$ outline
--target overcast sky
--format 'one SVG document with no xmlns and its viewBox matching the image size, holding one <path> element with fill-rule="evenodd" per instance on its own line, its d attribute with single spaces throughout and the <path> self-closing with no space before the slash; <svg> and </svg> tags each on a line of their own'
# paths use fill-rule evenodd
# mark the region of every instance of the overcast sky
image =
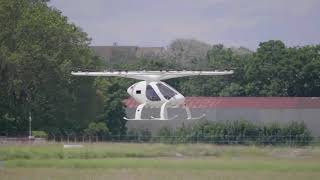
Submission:
<svg viewBox="0 0 320 180">
<path fill-rule="evenodd" d="M 173 40 L 177 38 L 192 38 L 213 44 L 220 43 L 230 46 L 244 46 L 252 49 L 256 49 L 259 42 L 274 39 L 283 40 L 287 45 L 292 46 L 310 44 L 320 44 L 320 0 L 51 0 L 49 5 L 57 8 L 72 22 L 81 27 L 92 39 L 92 45 L 111 45 L 114 41 L 121 45 L 158 46 L 166 46 Z"/>
</svg>

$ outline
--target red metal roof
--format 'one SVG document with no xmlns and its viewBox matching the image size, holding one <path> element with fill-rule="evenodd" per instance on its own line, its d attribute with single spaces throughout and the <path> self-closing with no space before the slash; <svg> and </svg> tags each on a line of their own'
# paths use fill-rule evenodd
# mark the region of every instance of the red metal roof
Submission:
<svg viewBox="0 0 320 180">
<path fill-rule="evenodd" d="M 304 108 L 320 108 L 320 97 L 186 97 L 186 104 L 191 108 L 266 108 L 270 109 L 277 108 L 287 109 Z M 132 98 L 124 100 L 124 103 L 127 108 L 134 108 L 139 104 Z"/>
</svg>

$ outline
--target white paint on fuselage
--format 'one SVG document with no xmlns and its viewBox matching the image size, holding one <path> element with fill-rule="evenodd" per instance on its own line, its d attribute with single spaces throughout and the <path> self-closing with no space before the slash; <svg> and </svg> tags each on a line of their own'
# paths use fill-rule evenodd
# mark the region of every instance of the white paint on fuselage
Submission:
<svg viewBox="0 0 320 180">
<path fill-rule="evenodd" d="M 169 101 L 168 105 L 172 107 L 178 106 L 184 103 L 185 99 L 186 98 L 172 87 L 165 83 L 160 81 L 153 81 L 149 82 L 145 81 L 141 81 L 134 84 L 127 89 L 127 93 L 131 96 L 140 104 L 146 103 L 146 106 L 153 107 L 161 107 L 162 104 Z M 157 83 L 160 83 L 164 85 L 176 93 L 176 95 L 169 99 L 169 100 L 165 98 L 158 88 Z M 146 95 L 146 91 L 147 85 L 150 85 L 159 97 L 161 99 L 158 101 L 152 101 L 148 99 Z"/>
</svg>

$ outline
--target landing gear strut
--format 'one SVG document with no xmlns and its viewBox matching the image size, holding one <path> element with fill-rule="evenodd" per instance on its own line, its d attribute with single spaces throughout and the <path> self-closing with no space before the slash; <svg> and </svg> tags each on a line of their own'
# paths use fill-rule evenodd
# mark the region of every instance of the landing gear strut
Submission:
<svg viewBox="0 0 320 180">
<path fill-rule="evenodd" d="M 135 114 L 135 118 L 132 119 L 124 117 L 125 120 L 173 120 L 177 118 L 179 116 L 177 115 L 176 115 L 170 118 L 168 118 L 168 111 L 167 113 L 168 103 L 170 102 L 166 102 L 161 105 L 160 113 L 160 117 L 158 118 L 151 116 L 150 119 L 142 119 L 141 117 L 142 111 L 144 107 L 146 104 L 144 103 L 139 105 L 136 110 Z M 183 105 L 183 107 L 185 110 L 187 114 L 187 120 L 197 120 L 202 118 L 205 117 L 205 114 L 203 114 L 200 116 L 196 117 L 192 117 L 191 114 L 189 107 L 185 105 Z"/>
</svg>

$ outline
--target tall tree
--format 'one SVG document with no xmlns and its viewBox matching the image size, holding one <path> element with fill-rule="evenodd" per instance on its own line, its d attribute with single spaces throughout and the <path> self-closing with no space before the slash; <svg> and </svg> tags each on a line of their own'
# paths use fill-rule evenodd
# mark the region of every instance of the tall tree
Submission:
<svg viewBox="0 0 320 180">
<path fill-rule="evenodd" d="M 194 69 L 198 69 L 206 67 L 206 57 L 207 53 L 210 48 L 210 45 L 200 41 L 192 39 L 176 39 L 170 43 L 167 49 L 164 53 L 162 58 L 166 59 L 166 60 L 174 62 L 179 65 L 183 68 Z"/>
<path fill-rule="evenodd" d="M 252 61 L 249 62 L 246 67 L 246 71 L 245 71 L 248 84 L 246 89 L 247 93 L 256 96 L 256 95 L 261 96 L 281 96 L 285 95 L 286 85 L 281 79 L 280 70 L 283 62 L 286 61 L 287 55 L 286 48 L 283 42 L 271 40 L 271 41 L 260 43 L 256 53 L 254 55 Z"/>
<path fill-rule="evenodd" d="M 74 67 L 85 68 L 93 68 L 97 66 L 92 54 L 88 46 L 89 40 L 86 34 L 74 25 L 67 22 L 67 18 L 61 15 L 61 12 L 53 8 L 49 8 L 45 1 L 37 0 L 0 0 L 0 27 L 0 37 L 1 41 L 0 48 L 0 53 L 1 87 L 0 91 L 1 99 L 0 118 L 8 124 L 8 119 L 10 119 L 10 127 L 18 131 L 23 131 L 27 129 L 28 116 L 31 112 L 34 127 L 47 130 L 58 129 L 78 129 L 87 125 L 89 119 L 95 115 L 91 105 L 94 103 L 95 91 L 93 84 L 94 80 L 89 78 L 78 79 L 71 76 L 70 73 Z"/>
<path fill-rule="evenodd" d="M 126 93 L 126 88 L 128 88 L 131 81 L 127 81 L 126 79 L 120 78 L 97 78 L 95 82 L 97 89 L 101 102 L 101 108 L 98 114 L 97 121 L 102 122 L 106 124 L 108 128 L 110 133 L 113 135 L 126 134 L 126 121 L 122 118 L 126 116 L 125 111 L 122 100 L 128 97 Z"/>
</svg>

